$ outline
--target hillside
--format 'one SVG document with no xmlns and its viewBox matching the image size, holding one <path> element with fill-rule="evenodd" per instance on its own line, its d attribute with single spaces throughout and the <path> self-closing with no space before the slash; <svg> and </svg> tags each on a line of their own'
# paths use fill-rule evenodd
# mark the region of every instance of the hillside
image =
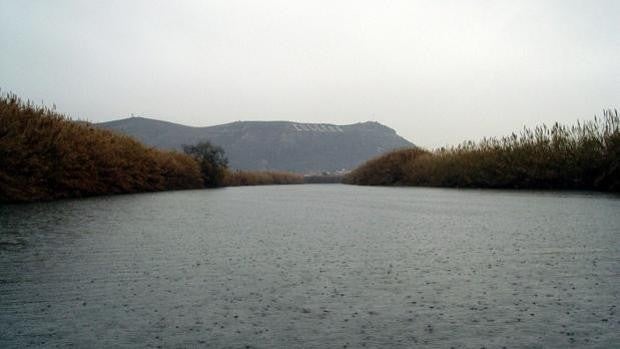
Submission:
<svg viewBox="0 0 620 349">
<path fill-rule="evenodd" d="M 264 170 L 291 171 L 301 173 L 331 172 L 346 169 L 352 169 L 369 159 L 391 150 L 414 146 L 410 142 L 396 134 L 394 130 L 376 122 L 367 122 L 348 125 L 316 124 L 308 124 L 280 121 L 259 121 L 237 122 L 207 127 L 191 127 L 158 120 L 139 117 L 134 117 L 97 124 L 101 127 L 122 132 L 138 139 L 146 144 L 165 149 L 181 149 L 183 144 L 193 144 L 205 139 L 224 148 L 232 168 L 243 170 Z"/>
</svg>

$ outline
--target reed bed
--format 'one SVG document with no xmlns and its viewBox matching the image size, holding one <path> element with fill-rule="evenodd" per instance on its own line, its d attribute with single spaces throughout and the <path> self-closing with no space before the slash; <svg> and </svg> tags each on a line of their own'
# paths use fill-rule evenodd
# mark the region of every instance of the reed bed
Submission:
<svg viewBox="0 0 620 349">
<path fill-rule="evenodd" d="M 258 171 L 228 171 L 224 177 L 223 186 L 240 186 L 263 185 L 273 185 L 296 184 L 301 184 L 305 182 L 303 176 L 297 174 L 286 172 Z"/>
<path fill-rule="evenodd" d="M 192 158 L 184 154 L 150 148 L 127 136 L 96 128 L 85 122 L 73 121 L 49 108 L 22 101 L 15 94 L 0 95 L 0 202 L 21 202 L 109 194 L 196 188 L 201 188 L 203 184 L 199 166 Z"/>
<path fill-rule="evenodd" d="M 356 169 L 345 177 L 345 183 L 364 185 L 393 185 L 449 187 L 535 189 L 575 189 L 609 191 L 620 191 L 620 118 L 617 110 L 605 110 L 602 117 L 568 126 L 557 123 L 550 127 L 544 125 L 533 128 L 524 128 L 520 133 L 498 138 L 486 138 L 479 142 L 468 141 L 457 146 L 430 151 L 419 148 L 397 150 L 371 160 Z"/>
</svg>

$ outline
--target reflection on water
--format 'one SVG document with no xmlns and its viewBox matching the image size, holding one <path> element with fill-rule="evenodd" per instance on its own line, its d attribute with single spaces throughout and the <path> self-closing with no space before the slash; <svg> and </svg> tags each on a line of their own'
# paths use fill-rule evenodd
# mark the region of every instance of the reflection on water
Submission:
<svg viewBox="0 0 620 349">
<path fill-rule="evenodd" d="M 0 347 L 52 346 L 97 347 L 315 347 L 557 347 L 620 347 L 620 318 L 617 313 L 620 289 L 620 199 L 603 194 L 353 187 L 340 185 L 273 186 L 131 195 L 0 207 Z"/>
</svg>

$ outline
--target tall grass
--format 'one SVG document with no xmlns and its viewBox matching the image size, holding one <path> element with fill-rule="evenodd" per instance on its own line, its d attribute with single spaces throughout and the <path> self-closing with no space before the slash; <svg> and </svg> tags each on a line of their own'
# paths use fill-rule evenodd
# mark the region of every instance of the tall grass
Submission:
<svg viewBox="0 0 620 349">
<path fill-rule="evenodd" d="M 525 128 L 518 134 L 497 138 L 486 138 L 479 142 L 465 142 L 457 146 L 430 151 L 418 148 L 398 150 L 371 160 L 353 171 L 344 178 L 347 183 L 365 185 L 397 185 L 457 187 L 505 188 L 556 189 L 582 189 L 608 191 L 620 191 L 620 118 L 617 110 L 606 110 L 600 118 L 570 126 L 555 123 L 551 128 L 544 125 L 531 129 Z"/>
<path fill-rule="evenodd" d="M 199 166 L 190 156 L 174 152 L 162 151 L 147 147 L 129 137 L 93 127 L 87 123 L 71 121 L 51 108 L 36 106 L 11 94 L 0 95 L 0 202 L 32 201 L 105 194 L 195 188 L 200 188 L 203 184 Z"/>
<path fill-rule="evenodd" d="M 300 184 L 304 183 L 304 178 L 300 175 L 292 173 L 284 172 L 256 171 L 227 171 L 223 181 L 223 186 L 238 186 L 261 185 L 271 185 L 275 184 L 279 185 L 286 184 Z"/>
</svg>

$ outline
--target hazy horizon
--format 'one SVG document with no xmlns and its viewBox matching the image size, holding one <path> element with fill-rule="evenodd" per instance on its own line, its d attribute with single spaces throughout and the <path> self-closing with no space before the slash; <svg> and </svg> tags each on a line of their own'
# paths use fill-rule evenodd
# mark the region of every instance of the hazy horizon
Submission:
<svg viewBox="0 0 620 349">
<path fill-rule="evenodd" d="M 152 1 L 84 3 L 76 1 L 8 1 L 0 3 L 0 40 L 5 51 L 0 56 L 0 90 L 52 106 L 72 117 L 101 122 L 137 115 L 193 126 L 207 126 L 243 120 L 283 120 L 306 123 L 348 124 L 372 120 L 387 125 L 415 144 L 432 148 L 465 140 L 509 134 L 525 125 L 556 122 L 572 123 L 620 106 L 620 23 L 615 16 L 620 12 L 620 2 L 612 1 L 351 1 L 224 1 L 168 3 Z"/>
</svg>

